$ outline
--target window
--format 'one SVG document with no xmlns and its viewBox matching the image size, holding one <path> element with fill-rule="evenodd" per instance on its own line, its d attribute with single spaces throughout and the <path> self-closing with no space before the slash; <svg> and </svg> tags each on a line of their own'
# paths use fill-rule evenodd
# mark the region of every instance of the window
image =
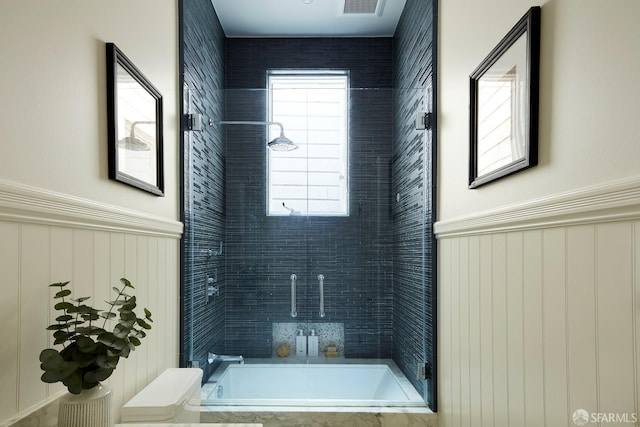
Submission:
<svg viewBox="0 0 640 427">
<path fill-rule="evenodd" d="M 282 123 L 286 136 L 298 145 L 298 149 L 287 152 L 277 152 L 267 149 L 267 194 L 267 215 L 348 216 L 348 76 L 346 72 L 312 72 L 300 73 L 270 72 L 268 76 L 268 120 Z M 278 136 L 279 128 L 270 126 L 270 140 Z"/>
</svg>

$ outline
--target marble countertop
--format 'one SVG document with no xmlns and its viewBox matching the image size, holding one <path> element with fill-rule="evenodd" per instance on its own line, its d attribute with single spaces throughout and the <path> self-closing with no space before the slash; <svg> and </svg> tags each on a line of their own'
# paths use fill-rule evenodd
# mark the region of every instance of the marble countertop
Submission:
<svg viewBox="0 0 640 427">
<path fill-rule="evenodd" d="M 180 423 L 176 424 L 135 424 L 136 427 L 263 427 L 263 424 L 259 423 Z M 131 427 L 131 424 L 116 424 L 115 427 Z"/>
</svg>

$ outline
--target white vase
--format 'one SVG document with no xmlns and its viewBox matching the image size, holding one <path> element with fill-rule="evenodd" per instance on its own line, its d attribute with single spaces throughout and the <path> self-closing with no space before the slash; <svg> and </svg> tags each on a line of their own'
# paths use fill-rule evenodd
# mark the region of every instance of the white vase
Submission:
<svg viewBox="0 0 640 427">
<path fill-rule="evenodd" d="M 61 398 L 59 407 L 58 422 L 58 427 L 113 427 L 111 411 L 111 400 L 112 392 L 111 387 L 101 384 L 93 388 L 86 390 L 82 390 L 81 394 L 75 394 L 69 393 Z"/>
</svg>

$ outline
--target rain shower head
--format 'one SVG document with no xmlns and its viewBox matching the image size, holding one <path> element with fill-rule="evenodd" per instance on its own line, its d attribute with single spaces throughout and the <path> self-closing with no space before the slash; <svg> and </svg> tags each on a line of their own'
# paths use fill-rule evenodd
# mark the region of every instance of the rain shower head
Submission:
<svg viewBox="0 0 640 427">
<path fill-rule="evenodd" d="M 298 147 L 294 142 L 284 136 L 284 131 L 283 126 L 280 122 L 266 121 L 220 121 L 216 122 L 209 122 L 214 123 L 226 125 L 276 125 L 280 127 L 280 136 L 271 141 L 267 143 L 267 147 L 274 151 L 291 151 L 297 149 Z"/>
<path fill-rule="evenodd" d="M 298 147 L 294 142 L 289 139 L 285 137 L 283 132 L 281 132 L 280 136 L 274 139 L 267 144 L 268 148 L 274 151 L 291 151 L 297 149 Z"/>
</svg>

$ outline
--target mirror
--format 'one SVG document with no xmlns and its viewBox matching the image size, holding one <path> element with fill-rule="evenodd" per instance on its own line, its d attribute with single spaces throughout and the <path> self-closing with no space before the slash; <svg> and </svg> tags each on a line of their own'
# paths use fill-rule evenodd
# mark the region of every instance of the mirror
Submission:
<svg viewBox="0 0 640 427">
<path fill-rule="evenodd" d="M 109 178 L 160 196 L 164 196 L 162 130 L 162 97 L 160 93 L 113 43 L 106 43 L 107 65 L 108 136 Z"/>
<path fill-rule="evenodd" d="M 538 104 L 540 37 L 540 7 L 532 7 L 524 17 L 519 21 L 470 76 L 470 143 L 469 188 L 475 188 L 495 180 L 537 165 L 538 135 Z"/>
</svg>

